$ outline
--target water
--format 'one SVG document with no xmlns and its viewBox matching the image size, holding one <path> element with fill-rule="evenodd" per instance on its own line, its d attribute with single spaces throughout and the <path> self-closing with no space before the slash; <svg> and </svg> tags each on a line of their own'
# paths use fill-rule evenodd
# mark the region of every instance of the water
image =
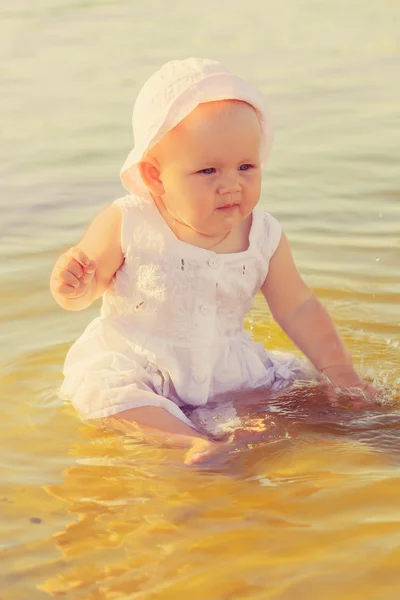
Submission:
<svg viewBox="0 0 400 600">
<path fill-rule="evenodd" d="M 0 147 L 0 305 L 1 413 L 4 424 L 0 444 L 0 496 L 1 596 L 10 600 L 66 595 L 70 600 L 177 598 L 190 597 L 209 600 L 323 597 L 329 599 L 397 600 L 400 592 L 399 429 L 400 182 L 398 160 L 400 144 L 398 4 L 390 0 L 322 2 L 302 0 L 203 3 L 180 6 L 158 0 L 143 4 L 122 1 L 4 1 L 0 3 L 2 143 Z M 331 408 L 323 398 L 306 395 L 298 389 L 270 413 L 288 435 L 274 435 L 233 453 L 207 470 L 183 469 L 181 452 L 143 445 L 83 425 L 57 397 L 63 359 L 69 345 L 98 312 L 99 304 L 81 313 L 66 313 L 56 306 L 48 293 L 48 277 L 56 257 L 77 240 L 98 210 L 123 193 L 117 174 L 131 146 L 130 118 L 133 100 L 142 82 L 166 60 L 191 56 L 214 57 L 257 84 L 268 97 L 276 128 L 276 140 L 265 178 L 261 203 L 282 221 L 305 279 L 329 308 L 360 369 L 388 388 L 386 405 L 367 414 Z M 272 322 L 260 297 L 246 323 L 255 338 L 278 348 L 292 349 L 290 343 Z"/>
</svg>

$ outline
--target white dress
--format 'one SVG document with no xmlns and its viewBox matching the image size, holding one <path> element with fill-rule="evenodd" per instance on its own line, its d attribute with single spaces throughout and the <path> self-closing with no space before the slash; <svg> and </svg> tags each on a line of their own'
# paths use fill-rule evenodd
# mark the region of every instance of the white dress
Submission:
<svg viewBox="0 0 400 600">
<path fill-rule="evenodd" d="M 104 293 L 100 317 L 94 319 L 68 352 L 64 367 L 65 378 L 60 391 L 62 397 L 70 399 L 81 416 L 86 419 L 103 418 L 134 407 L 159 406 L 187 424 L 217 435 L 225 430 L 220 419 L 208 418 L 204 407 L 224 407 L 223 422 L 237 423 L 236 414 L 229 402 L 232 395 L 257 390 L 279 390 L 304 374 L 304 364 L 292 355 L 284 356 L 267 351 L 262 343 L 254 342 L 243 328 L 243 320 L 267 275 L 269 262 L 280 240 L 281 228 L 276 219 L 258 208 L 254 209 L 248 249 L 239 253 L 220 254 L 179 241 L 165 222 L 150 198 L 129 195 L 116 201 L 122 212 L 121 244 L 125 261 Z"/>
</svg>

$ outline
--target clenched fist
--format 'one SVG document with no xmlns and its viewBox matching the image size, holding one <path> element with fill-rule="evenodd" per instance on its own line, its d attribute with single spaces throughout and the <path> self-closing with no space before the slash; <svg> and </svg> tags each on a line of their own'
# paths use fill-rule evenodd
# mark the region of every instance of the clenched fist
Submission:
<svg viewBox="0 0 400 600">
<path fill-rule="evenodd" d="M 86 293 L 95 275 L 96 267 L 96 263 L 90 260 L 86 255 L 79 247 L 76 246 L 69 249 L 68 251 L 61 255 L 54 266 L 51 278 L 51 290 L 54 296 L 62 297 L 66 299 L 74 299 L 79 298 Z"/>
</svg>

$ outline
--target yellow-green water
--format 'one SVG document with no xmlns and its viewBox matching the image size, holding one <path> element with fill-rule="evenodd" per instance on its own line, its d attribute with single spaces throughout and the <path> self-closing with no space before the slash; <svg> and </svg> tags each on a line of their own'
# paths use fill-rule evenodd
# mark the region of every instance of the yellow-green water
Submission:
<svg viewBox="0 0 400 600">
<path fill-rule="evenodd" d="M 1 73 L 0 114 L 3 141 L 0 147 L 0 351 L 1 357 L 0 516 L 0 599 L 21 600 L 64 596 L 71 600 L 168 599 L 329 599 L 397 600 L 400 596 L 400 415 L 399 411 L 400 181 L 398 164 L 400 144 L 399 4 L 392 0 L 351 0 L 334 2 L 306 0 L 188 3 L 116 1 L 17 0 L 0 4 Z M 130 119 L 133 100 L 142 82 L 165 61 L 192 55 L 214 57 L 257 84 L 268 97 L 277 132 L 273 153 L 265 175 L 261 204 L 281 219 L 305 279 L 327 305 L 360 366 L 388 389 L 386 406 L 369 414 L 331 408 L 323 398 L 294 395 L 282 405 L 281 426 L 293 436 L 266 438 L 206 470 L 183 468 L 181 452 L 143 445 L 85 426 L 56 396 L 67 347 L 98 312 L 99 304 L 82 313 L 65 313 L 53 303 L 48 291 L 48 275 L 58 254 L 76 241 L 97 210 L 123 193 L 117 173 L 131 145 Z M 272 322 L 260 297 L 246 323 L 255 337 L 273 347 L 292 348 Z"/>
</svg>

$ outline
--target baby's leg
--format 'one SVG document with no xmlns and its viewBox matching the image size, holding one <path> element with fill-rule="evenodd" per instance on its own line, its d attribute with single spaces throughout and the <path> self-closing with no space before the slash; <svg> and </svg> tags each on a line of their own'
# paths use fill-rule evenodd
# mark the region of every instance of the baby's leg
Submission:
<svg viewBox="0 0 400 600">
<path fill-rule="evenodd" d="M 106 423 L 114 429 L 122 432 L 128 435 L 135 435 L 142 433 L 151 438 L 165 442 L 171 441 L 171 446 L 186 447 L 191 445 L 192 440 L 197 439 L 207 440 L 207 437 L 177 418 L 172 415 L 163 408 L 152 406 L 143 406 L 122 411 L 106 419 Z"/>
<path fill-rule="evenodd" d="M 149 373 L 137 363 L 133 370 L 96 369 L 83 374 L 80 379 L 72 377 L 66 384 L 65 396 L 71 399 L 75 408 L 85 421 L 91 422 L 94 426 L 103 425 L 113 430 L 133 437 L 140 438 L 178 448 L 189 450 L 200 448 L 205 451 L 214 451 L 217 446 L 206 434 L 201 433 L 175 402 L 164 396 L 155 386 Z M 126 367 L 125 363 L 120 367 Z"/>
<path fill-rule="evenodd" d="M 126 435 L 139 435 L 150 441 L 161 442 L 169 447 L 187 449 L 184 461 L 187 465 L 197 464 L 206 460 L 216 453 L 222 451 L 224 444 L 220 442 L 215 442 L 161 408 L 153 406 L 144 406 L 123 411 L 105 419 L 106 424 L 113 429 Z"/>
</svg>

